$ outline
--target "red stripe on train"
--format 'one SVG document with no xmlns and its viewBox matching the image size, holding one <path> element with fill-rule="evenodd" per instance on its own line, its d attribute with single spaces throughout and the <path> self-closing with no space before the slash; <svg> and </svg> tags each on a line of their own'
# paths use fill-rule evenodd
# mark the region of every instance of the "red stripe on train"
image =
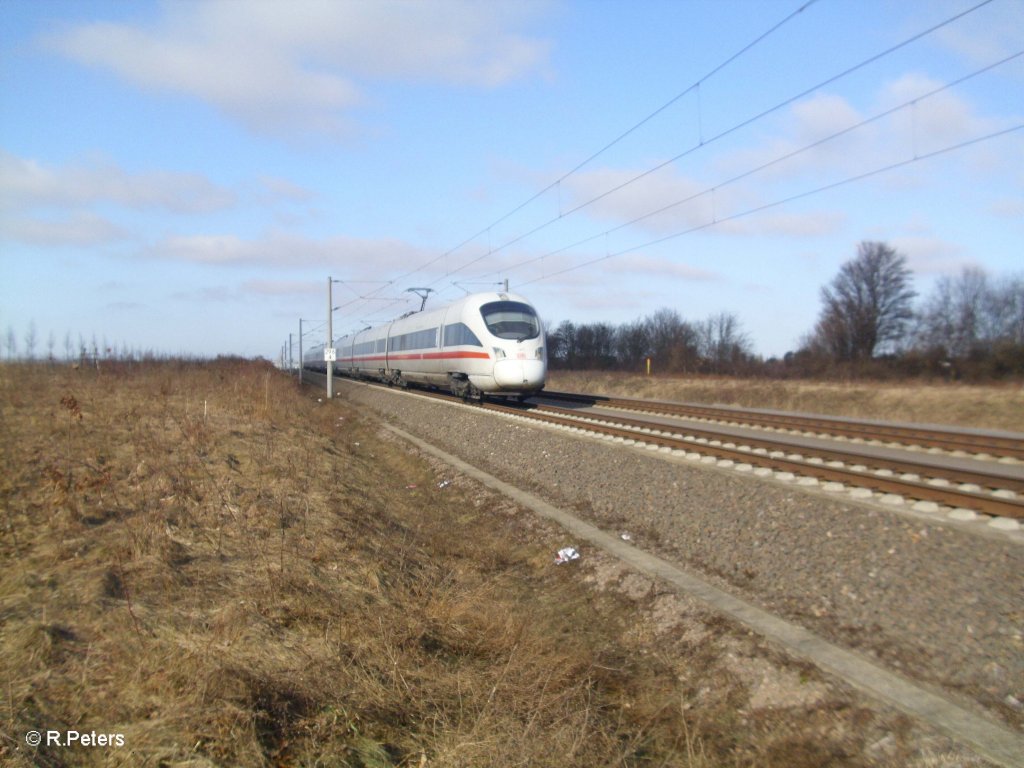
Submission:
<svg viewBox="0 0 1024 768">
<path fill-rule="evenodd" d="M 338 362 L 352 363 L 357 362 L 361 363 L 390 360 L 434 360 L 457 359 L 490 359 L 490 355 L 485 352 L 461 351 L 437 352 L 383 355 L 346 358 L 341 358 Z"/>
</svg>

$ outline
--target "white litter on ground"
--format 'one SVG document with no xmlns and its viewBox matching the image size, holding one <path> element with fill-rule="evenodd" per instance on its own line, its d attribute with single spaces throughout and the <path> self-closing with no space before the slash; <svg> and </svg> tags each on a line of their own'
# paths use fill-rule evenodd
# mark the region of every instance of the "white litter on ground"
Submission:
<svg viewBox="0 0 1024 768">
<path fill-rule="evenodd" d="M 578 551 L 575 547 L 567 547 L 559 550 L 554 564 L 563 564 L 580 558 L 580 555 Z"/>
</svg>

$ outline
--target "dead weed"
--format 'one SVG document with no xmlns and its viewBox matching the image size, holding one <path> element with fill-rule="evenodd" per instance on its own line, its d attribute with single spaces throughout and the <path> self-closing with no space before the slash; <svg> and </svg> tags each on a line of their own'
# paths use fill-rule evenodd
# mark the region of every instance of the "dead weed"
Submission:
<svg viewBox="0 0 1024 768">
<path fill-rule="evenodd" d="M 226 361 L 204 364 L 167 363 L 92 371 L 23 366 L 0 367 L 0 494 L 4 510 L 0 579 L 0 761 L 12 765 L 465 766 L 639 766 L 858 765 L 863 736 L 834 714 L 834 699 L 788 710 L 770 724 L 749 715 L 747 688 L 716 663 L 714 654 L 650 629 L 627 596 L 584 583 L 578 568 L 554 568 L 550 562 L 561 535 L 467 482 L 441 485 L 439 470 L 394 442 L 380 439 L 375 425 L 337 402 L 325 404 L 264 364 Z M 122 748 L 27 747 L 25 732 L 69 729 L 124 735 Z M 820 733 L 801 727 L 807 715 Z"/>
</svg>

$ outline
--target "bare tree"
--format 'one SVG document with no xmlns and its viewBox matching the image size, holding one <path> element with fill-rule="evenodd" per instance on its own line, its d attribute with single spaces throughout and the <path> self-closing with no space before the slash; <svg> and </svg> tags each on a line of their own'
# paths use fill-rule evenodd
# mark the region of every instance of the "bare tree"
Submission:
<svg viewBox="0 0 1024 768">
<path fill-rule="evenodd" d="M 677 311 L 666 308 L 658 310 L 646 320 L 652 356 L 658 369 L 662 371 L 685 371 L 694 366 L 698 358 L 696 331 L 691 324 L 683 320 Z"/>
<path fill-rule="evenodd" d="M 25 335 L 25 345 L 27 358 L 33 361 L 35 354 L 35 348 L 37 341 L 37 328 L 34 320 L 30 322 Z"/>
<path fill-rule="evenodd" d="M 947 276 L 940 278 L 924 305 L 920 314 L 917 332 L 917 344 L 927 349 L 942 350 L 951 357 L 963 359 L 972 354 L 984 354 L 995 343 L 1024 345 L 1024 278 L 1014 277 L 994 281 L 980 268 L 965 268 L 957 277 Z"/>
<path fill-rule="evenodd" d="M 1006 277 L 991 288 L 987 318 L 989 334 L 994 338 L 1018 345 L 1024 345 L 1024 276 Z"/>
<path fill-rule="evenodd" d="M 560 323 L 556 329 L 549 331 L 547 340 L 549 361 L 561 363 L 572 368 L 576 364 L 577 350 L 576 338 L 577 332 L 575 324 L 566 319 Z"/>
<path fill-rule="evenodd" d="M 697 325 L 700 355 L 713 373 L 735 372 L 738 366 L 751 355 L 752 346 L 749 336 L 743 331 L 738 317 L 734 313 L 722 312 L 710 317 Z"/>
<path fill-rule="evenodd" d="M 631 323 L 626 323 L 619 326 L 615 335 L 615 350 L 616 356 L 622 366 L 630 370 L 635 369 L 651 352 L 651 346 L 646 323 L 639 319 Z"/>
<path fill-rule="evenodd" d="M 884 243 L 866 241 L 859 243 L 857 256 L 843 264 L 838 275 L 821 292 L 823 308 L 814 332 L 818 342 L 834 357 L 841 360 L 863 360 L 872 357 L 879 348 L 900 340 L 912 315 L 912 300 L 916 294 L 910 286 L 911 273 L 906 264 L 906 257 Z"/>
<path fill-rule="evenodd" d="M 577 365 L 584 368 L 608 368 L 614 364 L 614 328 L 609 323 L 594 323 L 580 324 L 576 326 L 575 347 Z"/>
<path fill-rule="evenodd" d="M 950 357 L 964 358 L 987 335 L 985 328 L 990 293 L 987 276 L 982 270 L 975 268 L 965 268 L 958 277 L 943 276 L 938 280 L 932 293 L 925 302 L 918 319 L 918 345 L 931 349 L 941 349 Z"/>
</svg>

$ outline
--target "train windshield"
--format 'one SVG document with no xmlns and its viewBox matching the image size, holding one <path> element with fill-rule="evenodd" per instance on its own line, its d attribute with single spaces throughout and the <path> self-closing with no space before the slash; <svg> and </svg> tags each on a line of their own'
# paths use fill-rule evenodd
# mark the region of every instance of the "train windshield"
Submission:
<svg viewBox="0 0 1024 768">
<path fill-rule="evenodd" d="M 520 341 L 537 337 L 540 333 L 540 325 L 538 317 L 531 306 L 522 302 L 508 301 L 498 301 L 485 304 L 481 307 L 481 313 L 488 329 L 491 333 L 500 338 Z"/>
</svg>

